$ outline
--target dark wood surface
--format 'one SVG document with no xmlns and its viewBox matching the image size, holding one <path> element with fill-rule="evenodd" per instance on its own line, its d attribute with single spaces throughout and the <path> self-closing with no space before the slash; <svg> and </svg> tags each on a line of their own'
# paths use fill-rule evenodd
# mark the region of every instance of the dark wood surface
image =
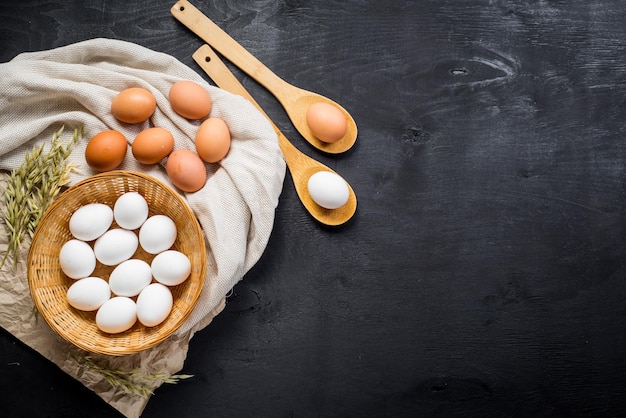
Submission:
<svg viewBox="0 0 626 418">
<path fill-rule="evenodd" d="M 353 113 L 360 130 L 356 147 L 344 156 L 319 155 L 295 132 L 275 99 L 249 79 L 237 73 L 275 122 L 300 149 L 334 168 L 351 183 L 359 198 L 358 213 L 350 223 L 336 230 L 322 227 L 307 216 L 287 175 L 271 240 L 261 260 L 234 289 L 223 314 L 193 338 L 183 372 L 195 375 L 193 379 L 158 389 L 145 410 L 144 417 L 198 417 L 523 416 L 626 417 L 626 284 L 624 215 L 626 168 L 626 8 L 621 0 L 528 1 L 480 0 L 210 1 L 193 3 L 279 75 L 296 84 L 334 98 Z M 174 1 L 58 1 L 25 0 L 0 4 L 0 61 L 8 61 L 20 52 L 47 49 L 95 37 L 124 39 L 170 54 L 200 72 L 190 56 L 202 42 L 169 14 Z M 99 398 L 4 331 L 0 335 L 0 395 L 3 417 L 113 417 L 119 415 Z"/>
</svg>

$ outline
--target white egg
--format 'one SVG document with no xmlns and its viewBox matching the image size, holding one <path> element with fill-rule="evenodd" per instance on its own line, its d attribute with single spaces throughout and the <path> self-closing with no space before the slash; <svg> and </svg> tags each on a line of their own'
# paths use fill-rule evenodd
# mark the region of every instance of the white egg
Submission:
<svg viewBox="0 0 626 418">
<path fill-rule="evenodd" d="M 177 229 L 173 220 L 164 215 L 153 215 L 147 219 L 141 227 L 139 233 L 139 242 L 142 248 L 147 252 L 151 254 L 157 254 L 169 249 L 175 242 L 177 235 Z"/>
<path fill-rule="evenodd" d="M 93 272 L 96 266 L 96 258 L 93 250 L 90 245 L 85 242 L 80 240 L 72 239 L 64 244 L 60 250 L 59 259 L 61 270 L 69 277 L 73 279 L 81 279 L 90 276 Z"/>
<path fill-rule="evenodd" d="M 145 221 L 148 217 L 149 210 L 148 205 L 144 197 L 140 194 L 136 192 L 127 192 L 120 196 L 115 202 L 113 210 L 114 218 L 117 224 L 122 228 L 131 230 L 138 229 Z"/>
<path fill-rule="evenodd" d="M 119 228 L 115 228 L 106 232 L 95 241 L 94 248 L 95 258 L 101 263 L 108 266 L 116 265 L 131 258 L 138 247 L 138 239 L 136 234 L 131 231 Z"/>
<path fill-rule="evenodd" d="M 346 181 L 341 177 L 334 173 L 326 171 L 321 171 L 312 175 L 308 181 L 308 190 L 311 197 L 317 204 L 327 209 L 336 209 L 346 204 L 349 198 L 349 190 Z"/>
<path fill-rule="evenodd" d="M 69 230 L 74 237 L 80 240 L 87 241 L 91 241 L 96 239 L 107 231 L 110 227 L 113 221 L 113 210 L 107 205 L 99 203 L 93 203 L 82 206 L 73 213 L 69 221 Z"/>
<path fill-rule="evenodd" d="M 135 323 L 137 319 L 137 310 L 136 303 L 130 298 L 118 296 L 110 299 L 103 304 L 98 310 L 96 314 L 96 324 L 100 330 L 111 334 L 123 332 L 131 328 Z"/>
<path fill-rule="evenodd" d="M 67 298 L 70 305 L 75 308 L 84 311 L 95 311 L 111 297 L 111 293 L 108 282 L 98 277 L 86 277 L 75 282 L 70 286 L 67 292 Z"/>
<path fill-rule="evenodd" d="M 191 273 L 191 264 L 189 258 L 184 254 L 175 250 L 169 250 L 158 254 L 151 262 L 152 274 L 156 281 L 167 286 L 175 286 L 185 281 Z"/>
<path fill-rule="evenodd" d="M 173 304 L 173 297 L 170 289 L 163 285 L 158 283 L 153 283 L 142 290 L 137 299 L 137 316 L 139 321 L 144 325 L 148 327 L 153 327 L 163 322 L 171 312 Z"/>
<path fill-rule="evenodd" d="M 116 266 L 109 276 L 109 285 L 112 291 L 118 296 L 125 296 L 130 297 L 137 296 L 144 288 L 150 284 L 152 280 L 151 267 L 147 262 L 139 259 L 129 259 Z"/>
</svg>

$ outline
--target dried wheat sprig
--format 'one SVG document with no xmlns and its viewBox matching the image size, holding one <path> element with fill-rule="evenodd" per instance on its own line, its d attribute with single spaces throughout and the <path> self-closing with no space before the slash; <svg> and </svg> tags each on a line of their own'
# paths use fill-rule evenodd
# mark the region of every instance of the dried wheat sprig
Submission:
<svg viewBox="0 0 626 418">
<path fill-rule="evenodd" d="M 0 263 L 0 269 L 11 254 L 15 266 L 16 268 L 20 249 L 23 241 L 27 236 L 32 238 L 39 222 L 45 211 L 69 180 L 71 173 L 76 170 L 76 166 L 66 161 L 72 151 L 73 146 L 83 134 L 83 126 L 74 130 L 73 139 L 65 144 L 60 139 L 64 129 L 63 125 L 59 130 L 54 133 L 49 150 L 44 153 L 45 145 L 35 146 L 30 152 L 26 154 L 24 163 L 11 173 L 4 196 L 6 205 L 3 214 L 3 220 L 8 230 L 8 247 Z"/>
<path fill-rule="evenodd" d="M 155 372 L 148 375 L 139 369 L 127 370 L 112 370 L 97 364 L 91 356 L 80 356 L 72 354 L 71 358 L 78 364 L 84 366 L 93 371 L 99 374 L 113 387 L 122 389 L 125 393 L 143 397 L 147 397 L 153 394 L 153 390 L 148 385 L 140 383 L 141 381 L 146 382 L 160 382 L 170 384 L 175 384 L 182 380 L 193 377 L 193 375 L 182 374 L 174 375 L 169 375 L 164 372 Z"/>
</svg>

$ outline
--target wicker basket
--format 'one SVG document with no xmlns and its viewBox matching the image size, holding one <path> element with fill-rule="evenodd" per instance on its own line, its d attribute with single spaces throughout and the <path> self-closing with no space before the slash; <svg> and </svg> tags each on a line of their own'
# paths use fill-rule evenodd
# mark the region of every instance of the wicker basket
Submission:
<svg viewBox="0 0 626 418">
<path fill-rule="evenodd" d="M 47 210 L 35 231 L 28 257 L 28 278 L 31 294 L 38 311 L 53 330 L 70 343 L 90 352 L 118 356 L 135 353 L 154 346 L 165 339 L 181 326 L 192 310 L 202 290 L 205 278 L 206 264 L 205 243 L 199 223 L 185 201 L 171 188 L 153 177 L 136 172 L 118 170 L 92 176 L 71 187 L 60 195 Z M 164 322 L 154 327 L 145 327 L 139 321 L 128 331 L 118 334 L 108 334 L 99 330 L 95 322 L 95 312 L 84 312 L 71 307 L 67 300 L 66 293 L 70 285 L 75 282 L 62 272 L 59 262 L 59 255 L 62 245 L 72 238 L 68 225 L 70 217 L 80 207 L 89 203 L 103 203 L 112 207 L 117 198 L 123 194 L 132 190 L 144 196 L 149 206 L 149 215 L 162 214 L 171 218 L 176 223 L 178 236 L 173 248 L 187 255 L 191 261 L 192 269 L 190 277 L 180 285 L 170 288 L 174 298 L 172 311 Z M 114 267 L 108 267 L 97 263 L 96 271 L 92 274 L 107 279 Z M 154 256 L 145 252 L 140 247 L 132 258 L 138 258 L 150 263 Z"/>
</svg>

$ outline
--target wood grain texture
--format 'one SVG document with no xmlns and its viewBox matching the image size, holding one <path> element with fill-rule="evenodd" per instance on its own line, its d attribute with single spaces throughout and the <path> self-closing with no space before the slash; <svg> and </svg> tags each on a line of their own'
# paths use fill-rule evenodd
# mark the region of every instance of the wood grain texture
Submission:
<svg viewBox="0 0 626 418">
<path fill-rule="evenodd" d="M 466 416 L 617 417 L 626 415 L 626 332 L 623 325 L 626 308 L 624 203 L 626 143 L 626 12 L 621 1 L 404 0 L 284 1 L 253 0 L 197 1 L 193 3 L 278 75 L 297 85 L 335 99 L 352 113 L 360 130 L 356 146 L 344 156 L 321 155 L 300 138 L 276 100 L 240 72 L 234 71 L 293 144 L 343 175 L 360 198 L 356 217 L 339 230 L 325 228 L 311 220 L 297 199 L 290 177 L 286 179 L 273 234 L 264 256 L 230 295 L 225 312 L 192 340 L 184 372 L 196 375 L 191 380 L 160 388 L 148 404 L 144 417 Z M 91 1 L 85 2 L 26 0 L 0 5 L 0 61 L 7 61 L 22 51 L 41 50 L 99 36 L 128 40 L 172 55 L 196 70 L 191 54 L 203 43 L 169 15 L 174 1 Z M 0 398 L 7 416 L 52 417 L 111 417 L 116 413 L 87 390 L 4 332 L 0 334 Z"/>
<path fill-rule="evenodd" d="M 314 147 L 324 152 L 332 154 L 339 154 L 347 151 L 353 146 L 358 133 L 355 121 L 350 114 L 341 105 L 325 96 L 293 85 L 275 74 L 246 49 L 223 30 L 205 14 L 186 0 L 179 0 L 171 9 L 172 15 L 192 32 L 206 42 L 209 53 L 213 50 L 222 55 L 233 64 L 270 92 L 281 104 L 290 119 L 291 123 L 301 136 Z M 307 120 L 308 109 L 313 105 L 318 103 L 324 103 L 332 106 L 342 112 L 346 121 L 346 129 L 343 136 L 331 142 L 326 142 L 317 138 L 309 126 Z M 206 64 L 210 64 L 211 57 L 207 55 L 204 59 L 196 62 L 206 71 Z M 202 53 L 200 48 L 194 55 Z M 216 82 L 217 86 L 222 87 L 221 82 Z"/>
</svg>

